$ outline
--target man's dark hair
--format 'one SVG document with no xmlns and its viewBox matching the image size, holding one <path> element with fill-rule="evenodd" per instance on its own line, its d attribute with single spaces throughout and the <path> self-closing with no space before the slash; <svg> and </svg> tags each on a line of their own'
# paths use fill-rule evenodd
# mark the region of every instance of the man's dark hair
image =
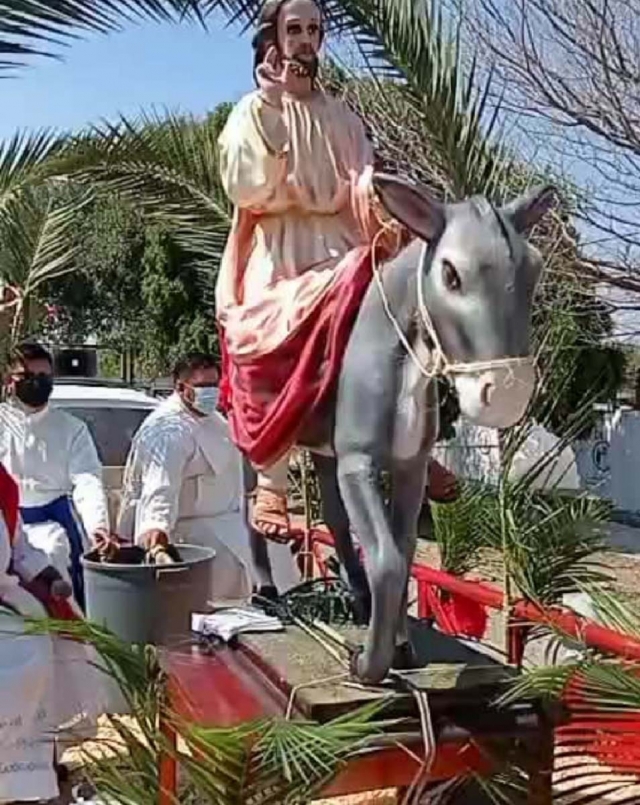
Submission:
<svg viewBox="0 0 640 805">
<path fill-rule="evenodd" d="M 257 29 L 252 40 L 252 46 L 254 53 L 254 60 L 253 71 L 254 79 L 257 83 L 257 69 L 262 63 L 271 46 L 274 46 L 279 49 L 277 33 L 279 15 L 282 8 L 288 0 L 265 0 L 257 20 Z M 322 42 L 323 36 L 323 31 L 320 32 L 320 42 Z M 315 0 L 316 4 L 320 7 L 318 0 Z"/>
<path fill-rule="evenodd" d="M 181 357 L 176 363 L 172 372 L 172 376 L 174 384 L 181 380 L 188 379 L 197 370 L 215 368 L 220 376 L 220 369 L 219 364 L 216 358 L 213 354 L 200 352 L 191 352 Z"/>
<path fill-rule="evenodd" d="M 9 364 L 10 368 L 18 366 L 26 366 L 27 362 L 35 360 L 46 360 L 53 369 L 53 359 L 51 353 L 41 345 L 35 342 L 22 342 L 12 349 L 9 356 Z"/>
</svg>

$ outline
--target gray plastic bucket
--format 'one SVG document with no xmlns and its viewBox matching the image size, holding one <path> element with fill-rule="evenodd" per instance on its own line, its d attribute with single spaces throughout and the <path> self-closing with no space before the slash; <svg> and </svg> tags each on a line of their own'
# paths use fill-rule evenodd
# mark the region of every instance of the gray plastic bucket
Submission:
<svg viewBox="0 0 640 805">
<path fill-rule="evenodd" d="M 90 553 L 83 557 L 87 618 L 108 628 L 124 641 L 131 643 L 148 643 L 167 646 L 182 641 L 189 635 L 191 615 L 194 611 L 205 611 L 211 592 L 211 572 L 215 551 L 206 547 L 179 544 L 178 548 L 183 561 L 170 565 L 138 565 L 106 564 L 95 561 L 95 554 Z"/>
</svg>

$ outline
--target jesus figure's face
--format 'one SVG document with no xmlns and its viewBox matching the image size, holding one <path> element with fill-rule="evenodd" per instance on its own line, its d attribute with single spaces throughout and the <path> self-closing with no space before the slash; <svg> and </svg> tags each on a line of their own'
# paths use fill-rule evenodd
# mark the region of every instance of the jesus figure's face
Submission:
<svg viewBox="0 0 640 805">
<path fill-rule="evenodd" d="M 322 25 L 319 7 L 311 0 L 288 0 L 281 8 L 278 17 L 278 42 L 281 54 L 284 59 L 290 59 L 302 62 L 308 66 L 311 74 L 315 74 L 315 68 L 322 38 Z"/>
</svg>

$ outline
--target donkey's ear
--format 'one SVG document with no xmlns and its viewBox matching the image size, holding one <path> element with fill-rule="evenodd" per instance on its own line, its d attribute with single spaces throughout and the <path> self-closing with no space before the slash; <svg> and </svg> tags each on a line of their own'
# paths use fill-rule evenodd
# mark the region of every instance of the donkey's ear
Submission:
<svg viewBox="0 0 640 805">
<path fill-rule="evenodd" d="M 418 184 L 392 175 L 381 173 L 373 173 L 373 185 L 383 205 L 389 213 L 418 237 L 426 241 L 430 241 L 439 236 L 445 226 L 445 214 L 443 205 L 431 197 L 425 188 Z"/>
<path fill-rule="evenodd" d="M 522 233 L 529 231 L 552 206 L 556 196 L 556 188 L 551 185 L 540 185 L 520 196 L 502 208 L 502 212 L 511 222 L 517 232 Z"/>
</svg>

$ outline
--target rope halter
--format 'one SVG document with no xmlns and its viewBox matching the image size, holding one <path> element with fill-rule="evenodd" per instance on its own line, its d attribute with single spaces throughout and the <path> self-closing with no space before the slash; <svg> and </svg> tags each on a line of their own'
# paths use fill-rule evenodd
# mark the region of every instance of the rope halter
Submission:
<svg viewBox="0 0 640 805">
<path fill-rule="evenodd" d="M 425 301 L 422 279 L 422 267 L 426 244 L 424 245 L 420 259 L 417 264 L 416 277 L 418 312 L 423 327 L 432 345 L 429 366 L 425 365 L 407 338 L 392 310 L 383 283 L 381 270 L 376 258 L 376 246 L 378 240 L 388 226 L 386 222 L 377 232 L 372 243 L 372 263 L 373 275 L 380 294 L 384 310 L 407 353 L 420 372 L 426 377 L 432 379 L 439 376 L 465 375 L 500 369 L 514 370 L 520 366 L 532 364 L 531 356 L 498 358 L 467 362 L 451 361 L 445 353 Z"/>
</svg>

